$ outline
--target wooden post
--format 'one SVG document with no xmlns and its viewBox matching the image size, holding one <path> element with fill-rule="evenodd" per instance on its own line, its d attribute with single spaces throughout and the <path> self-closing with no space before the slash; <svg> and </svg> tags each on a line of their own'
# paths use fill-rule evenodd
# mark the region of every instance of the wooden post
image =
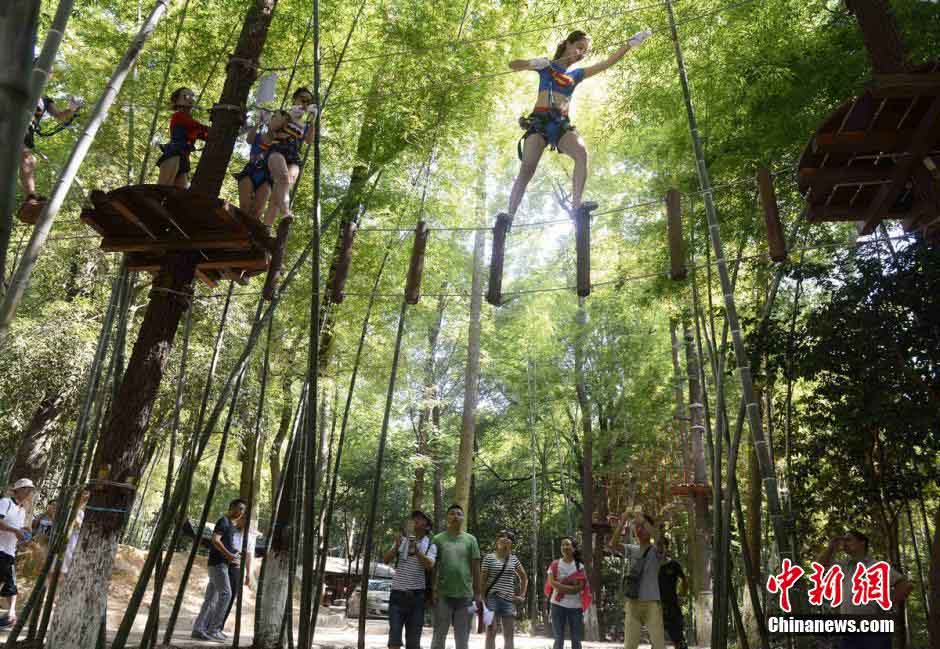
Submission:
<svg viewBox="0 0 940 649">
<path fill-rule="evenodd" d="M 684 280 L 687 275 L 687 269 L 685 263 L 685 254 L 682 229 L 681 206 L 681 193 L 675 189 L 670 189 L 667 193 L 665 198 L 667 210 L 667 233 L 671 264 L 670 269 L 670 277 L 674 280 Z"/>
<path fill-rule="evenodd" d="M 787 249 L 785 236 L 780 219 L 773 181 L 770 171 L 765 167 L 760 167 L 757 173 L 757 180 L 764 216 L 771 259 L 776 262 L 785 262 L 787 258 Z"/>
<path fill-rule="evenodd" d="M 577 266 L 576 275 L 577 295 L 583 298 L 588 296 L 591 290 L 590 271 L 590 222 L 591 216 L 590 212 L 584 209 L 580 209 L 575 212 L 576 240 L 576 260 Z"/>
<path fill-rule="evenodd" d="M 352 249 L 357 231 L 357 224 L 352 221 L 345 221 L 341 227 L 341 232 L 340 249 L 337 251 L 335 272 L 332 278 L 332 284 L 330 288 L 331 294 L 331 299 L 337 304 L 342 303 L 345 297 L 344 289 L 348 276 L 351 265 L 352 257 Z"/>
<path fill-rule="evenodd" d="M 420 298 L 420 289 L 425 260 L 425 253 L 429 232 L 426 222 L 420 220 L 416 226 L 412 251 L 405 290 L 405 299 L 408 304 L 413 305 L 417 304 Z"/>
<path fill-rule="evenodd" d="M 500 306 L 502 302 L 502 294 L 501 290 L 506 236 L 511 224 L 511 219 L 507 213 L 499 213 L 497 217 L 496 225 L 493 230 L 493 242 L 491 255 L 489 285 L 487 295 L 487 302 L 494 306 Z"/>
</svg>

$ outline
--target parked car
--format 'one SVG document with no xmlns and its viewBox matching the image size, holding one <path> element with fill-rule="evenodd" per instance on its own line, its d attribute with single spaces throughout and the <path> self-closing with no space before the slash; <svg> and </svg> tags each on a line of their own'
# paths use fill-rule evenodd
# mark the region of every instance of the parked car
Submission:
<svg viewBox="0 0 940 649">
<path fill-rule="evenodd" d="M 367 616 L 388 617 L 389 603 L 391 592 L 391 580 L 383 579 L 369 579 L 368 602 L 366 610 Z M 359 617 L 361 594 L 361 586 L 357 586 L 354 591 L 349 597 L 346 604 L 346 612 L 347 618 Z"/>
</svg>

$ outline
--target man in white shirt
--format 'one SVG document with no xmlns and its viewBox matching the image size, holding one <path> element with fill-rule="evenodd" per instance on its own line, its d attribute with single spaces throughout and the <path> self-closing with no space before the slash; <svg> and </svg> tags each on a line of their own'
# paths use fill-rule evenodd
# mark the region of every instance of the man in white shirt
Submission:
<svg viewBox="0 0 940 649">
<path fill-rule="evenodd" d="M 834 563 L 840 566 L 843 574 L 843 582 L 842 587 L 843 599 L 839 609 L 840 615 L 859 616 L 885 616 L 891 614 L 882 610 L 877 602 L 869 602 L 857 605 L 853 603 L 853 576 L 860 562 L 867 568 L 878 562 L 868 554 L 868 537 L 857 530 L 851 530 L 844 535 L 832 538 L 827 547 L 819 557 L 817 562 L 828 568 Z M 840 649 L 891 649 L 891 634 L 857 634 L 843 637 L 840 645 Z M 891 589 L 892 614 L 898 605 L 908 597 L 913 589 L 913 584 L 902 574 L 889 566 L 887 587 Z M 833 555 L 840 550 L 844 551 L 848 556 L 846 560 L 833 562 Z"/>
<path fill-rule="evenodd" d="M 437 546 L 431 542 L 432 521 L 428 515 L 415 509 L 402 532 L 384 554 L 383 561 L 387 563 L 396 559 L 396 572 L 392 582 L 389 606 L 389 633 L 388 648 L 402 649 L 402 633 L 404 629 L 406 649 L 419 649 L 423 624 L 428 572 L 433 569 L 437 554 Z M 360 602 L 360 606 L 365 606 L 366 602 Z"/>
<path fill-rule="evenodd" d="M 17 544 L 30 538 L 30 533 L 26 526 L 26 509 L 35 489 L 33 482 L 25 477 L 14 482 L 12 497 L 0 498 L 0 598 L 9 598 L 9 606 L 7 614 L 0 619 L 0 629 L 13 627 L 16 623 L 16 598 L 17 592 L 15 572 L 15 559 Z"/>
</svg>

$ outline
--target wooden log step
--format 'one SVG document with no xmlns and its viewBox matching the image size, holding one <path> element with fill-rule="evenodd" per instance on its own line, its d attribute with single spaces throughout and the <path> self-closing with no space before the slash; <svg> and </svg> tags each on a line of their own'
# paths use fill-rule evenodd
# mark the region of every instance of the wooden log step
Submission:
<svg viewBox="0 0 940 649">
<path fill-rule="evenodd" d="M 511 224 L 511 217 L 506 213 L 499 213 L 493 231 L 493 239 L 490 264 L 489 284 L 486 299 L 492 306 L 502 306 L 502 294 L 501 289 L 503 274 L 504 257 L 506 236 Z"/>
<path fill-rule="evenodd" d="M 418 303 L 420 298 L 420 290 L 425 262 L 425 253 L 429 234 L 429 230 L 426 223 L 422 220 L 417 223 L 415 230 L 414 239 L 405 289 L 405 299 L 408 304 L 414 305 Z"/>
<path fill-rule="evenodd" d="M 277 232 L 275 250 L 271 257 L 270 263 L 262 293 L 263 298 L 269 301 L 273 300 L 278 283 L 290 230 L 294 218 L 288 215 L 283 217 L 279 222 Z M 242 269 L 248 267 L 239 265 Z"/>
<path fill-rule="evenodd" d="M 786 239 L 781 222 L 772 176 L 766 167 L 762 167 L 758 170 L 757 179 L 767 233 L 769 250 L 771 259 L 776 262 L 785 262 L 787 258 L 787 250 Z"/>
<path fill-rule="evenodd" d="M 590 230 L 591 214 L 589 210 L 583 207 L 574 212 L 576 232 L 576 284 L 577 294 L 580 298 L 589 296 L 591 289 L 590 266 Z"/>
<path fill-rule="evenodd" d="M 681 203 L 681 193 L 676 189 L 670 189 L 667 193 L 665 199 L 667 211 L 667 236 L 670 255 L 670 277 L 674 280 L 684 280 L 687 276 L 687 271 L 682 226 Z"/>
<path fill-rule="evenodd" d="M 357 225 L 350 220 L 342 224 L 338 242 L 338 248 L 336 257 L 336 265 L 331 275 L 331 283 L 330 288 L 331 298 L 335 303 L 340 304 L 344 301 L 345 295 L 344 290 L 351 266 L 353 245 L 357 231 Z"/>
</svg>

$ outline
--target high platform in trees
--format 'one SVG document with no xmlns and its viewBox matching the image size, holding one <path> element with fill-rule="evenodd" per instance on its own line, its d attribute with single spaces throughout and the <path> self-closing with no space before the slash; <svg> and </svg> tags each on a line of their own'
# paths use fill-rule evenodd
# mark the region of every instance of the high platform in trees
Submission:
<svg viewBox="0 0 940 649">
<path fill-rule="evenodd" d="M 899 73 L 876 73 L 868 91 L 841 106 L 821 125 L 803 153 L 799 165 L 799 186 L 808 203 L 807 215 L 810 222 L 839 221 L 858 221 L 860 234 L 870 234 L 884 220 L 901 220 L 906 231 L 921 230 L 932 243 L 940 243 L 940 184 L 936 172 L 940 155 L 940 63 L 931 63 Z"/>
<path fill-rule="evenodd" d="M 213 288 L 221 280 L 232 280 L 245 284 L 250 277 L 266 271 L 276 244 L 261 222 L 221 199 L 185 190 L 157 185 L 134 185 L 120 188 L 111 192 L 93 191 L 90 196 L 93 206 L 82 211 L 81 220 L 103 236 L 101 247 L 104 251 L 126 253 L 129 270 L 158 272 L 167 253 L 198 250 L 197 278 Z"/>
</svg>

